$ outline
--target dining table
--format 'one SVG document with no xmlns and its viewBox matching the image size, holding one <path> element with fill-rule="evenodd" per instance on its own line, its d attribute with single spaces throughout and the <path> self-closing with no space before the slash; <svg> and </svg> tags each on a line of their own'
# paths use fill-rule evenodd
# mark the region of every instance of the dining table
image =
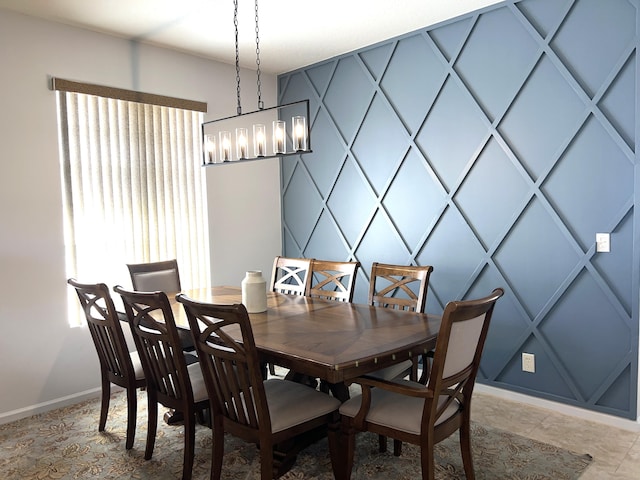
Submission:
<svg viewBox="0 0 640 480">
<path fill-rule="evenodd" d="M 440 316 L 355 303 L 342 302 L 306 296 L 267 292 L 267 311 L 249 314 L 255 343 L 262 362 L 280 366 L 298 374 L 326 381 L 333 395 L 343 402 L 349 398 L 348 384 L 358 377 L 434 350 L 440 324 Z M 290 469 L 300 451 L 326 434 L 326 428 L 297 437 L 285 445 L 274 445 L 274 466 L 281 475 Z M 241 287 L 218 286 L 210 288 L 183 290 L 182 294 L 196 301 L 218 304 L 242 304 Z M 184 307 L 172 296 L 170 300 L 177 328 L 190 329 Z M 239 329 L 230 328 L 225 331 L 237 340 L 242 340 Z"/>
<path fill-rule="evenodd" d="M 249 314 L 256 346 L 262 360 L 313 378 L 318 378 L 328 383 L 334 396 L 343 401 L 348 399 L 347 383 L 357 377 L 420 355 L 434 349 L 440 324 L 440 316 L 355 303 L 341 302 L 313 297 L 267 292 L 267 311 Z M 241 288 L 232 286 L 216 287 L 185 290 L 181 293 L 196 301 L 219 304 L 231 304 L 242 303 Z M 174 298 L 170 298 L 176 325 L 180 328 L 189 329 L 187 317 L 183 307 Z M 240 331 L 229 330 L 230 334 L 240 340 Z"/>
</svg>

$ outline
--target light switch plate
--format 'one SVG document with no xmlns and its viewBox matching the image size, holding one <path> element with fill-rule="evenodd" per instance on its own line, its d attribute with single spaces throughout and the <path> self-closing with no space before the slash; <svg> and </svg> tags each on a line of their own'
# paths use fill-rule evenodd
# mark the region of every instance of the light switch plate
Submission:
<svg viewBox="0 0 640 480">
<path fill-rule="evenodd" d="M 532 353 L 527 353 L 523 352 L 522 355 L 522 369 L 524 372 L 535 373 L 535 355 Z"/>
<path fill-rule="evenodd" d="M 610 252 L 610 233 L 596 233 L 596 252 Z"/>
</svg>

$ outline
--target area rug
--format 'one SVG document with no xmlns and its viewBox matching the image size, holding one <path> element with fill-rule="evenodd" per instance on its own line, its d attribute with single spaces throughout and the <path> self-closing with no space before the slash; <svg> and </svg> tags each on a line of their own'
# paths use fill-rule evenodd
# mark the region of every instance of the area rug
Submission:
<svg viewBox="0 0 640 480">
<path fill-rule="evenodd" d="M 7 480 L 113 479 L 177 479 L 181 477 L 184 438 L 182 426 L 169 426 L 160 419 L 153 458 L 147 462 L 143 459 L 146 433 L 146 396 L 140 393 L 138 407 L 138 420 L 134 447 L 128 452 L 125 448 L 126 414 L 125 394 L 116 393 L 112 397 L 106 432 L 98 433 L 99 400 L 95 399 L 0 426 L 0 479 Z M 473 424 L 472 443 L 476 478 L 480 480 L 577 480 L 593 459 L 588 455 L 575 453 L 506 432 Z M 413 445 L 403 444 L 403 456 L 393 457 L 391 441 L 388 453 L 379 454 L 377 435 L 361 434 L 357 436 L 357 449 L 352 479 L 359 480 L 411 480 L 420 478 L 419 450 Z M 255 446 L 246 444 L 228 435 L 225 442 L 225 456 L 222 478 L 232 480 L 255 480 L 260 478 L 259 458 Z M 280 478 L 284 480 L 304 479 L 328 480 L 333 478 L 326 438 L 304 450 L 291 470 Z M 436 478 L 440 480 L 465 479 L 456 434 L 436 446 Z M 196 447 L 193 480 L 209 479 L 211 432 L 207 427 L 198 426 L 196 433 Z"/>
</svg>

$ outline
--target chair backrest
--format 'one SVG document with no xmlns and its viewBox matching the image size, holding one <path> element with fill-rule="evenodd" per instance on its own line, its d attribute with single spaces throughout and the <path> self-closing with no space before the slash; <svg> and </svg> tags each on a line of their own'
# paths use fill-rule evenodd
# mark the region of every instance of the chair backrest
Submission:
<svg viewBox="0 0 640 480">
<path fill-rule="evenodd" d="M 428 416 L 435 422 L 440 415 L 454 402 L 462 403 L 470 401 L 473 390 L 478 369 L 490 322 L 496 302 L 504 293 L 503 288 L 497 288 L 488 296 L 474 300 L 449 302 L 446 306 L 442 318 L 427 388 L 434 392 L 433 398 L 442 400 L 430 402 L 432 410 Z"/>
<path fill-rule="evenodd" d="M 122 298 L 137 349 L 147 381 L 147 388 L 155 390 L 159 402 L 168 407 L 177 409 L 181 411 L 187 411 L 186 405 L 190 405 L 194 403 L 193 393 L 181 342 L 167 295 L 163 292 L 139 292 L 126 290 L 119 286 L 113 288 Z"/>
<path fill-rule="evenodd" d="M 99 358 L 101 369 L 107 372 L 111 382 L 124 387 L 128 381 L 135 382 L 135 376 L 134 369 L 120 321 L 108 288 L 105 284 L 83 284 L 70 277 L 67 283 L 74 287 L 85 315 L 88 326 Z"/>
<path fill-rule="evenodd" d="M 197 302 L 181 294 L 176 298 L 184 307 L 195 342 L 196 351 L 199 358 L 213 411 L 214 422 L 224 418 L 225 430 L 236 434 L 240 431 L 246 437 L 252 437 L 257 441 L 261 430 L 264 435 L 271 433 L 271 424 L 258 354 L 248 314 L 243 304 L 221 305 Z M 236 341 L 225 332 L 229 329 L 238 329 L 241 333 L 241 341 Z"/>
<path fill-rule="evenodd" d="M 298 295 L 304 295 L 307 293 L 311 279 L 310 271 L 312 259 L 302 258 L 290 258 L 277 256 L 274 261 L 270 287 L 272 291 L 282 293 Z"/>
<path fill-rule="evenodd" d="M 384 264 L 374 262 L 372 266 L 369 287 L 368 303 L 372 305 L 424 313 L 430 275 L 433 270 L 433 266 L 408 266 Z"/>
<path fill-rule="evenodd" d="M 127 264 L 130 274 L 133 287 L 134 290 L 148 292 L 162 291 L 166 293 L 177 293 L 181 291 L 181 286 L 178 267 L 177 260 L 173 259 L 171 260 L 147 263 L 131 264 Z"/>
<path fill-rule="evenodd" d="M 360 262 L 339 262 L 319 260 L 313 259 L 311 266 L 311 280 L 308 293 L 308 296 L 328 299 L 345 302 L 352 302 L 357 271 L 360 266 Z"/>
</svg>

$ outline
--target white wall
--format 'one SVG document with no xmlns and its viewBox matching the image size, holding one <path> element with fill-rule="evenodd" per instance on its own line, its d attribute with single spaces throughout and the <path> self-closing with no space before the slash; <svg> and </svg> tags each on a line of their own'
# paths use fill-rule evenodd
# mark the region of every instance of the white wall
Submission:
<svg viewBox="0 0 640 480">
<path fill-rule="evenodd" d="M 247 270 L 262 270 L 264 279 L 269 283 L 274 257 L 282 253 L 281 236 L 281 226 L 279 159 L 271 159 L 225 165 L 215 165 L 207 168 L 207 178 L 209 218 L 212 285 L 239 285 Z M 274 189 L 272 185 L 277 185 L 279 189 Z"/>
<path fill-rule="evenodd" d="M 86 328 L 69 328 L 66 308 L 67 288 L 64 258 L 55 94 L 48 89 L 47 75 L 80 81 L 208 102 L 209 108 L 206 120 L 235 114 L 235 67 L 172 51 L 132 43 L 126 40 L 31 18 L 0 9 L 0 166 L 0 371 L 0 423 L 82 398 L 83 393 L 94 395 L 100 385 L 96 355 Z M 207 167 L 207 179 L 214 184 L 224 175 L 226 186 L 242 186 L 243 195 L 253 191 L 261 198 L 247 201 L 249 205 L 262 202 L 267 208 L 243 208 L 230 215 L 239 204 L 213 198 L 210 216 L 215 226 L 212 255 L 213 281 L 238 284 L 246 269 L 270 267 L 273 256 L 281 252 L 278 167 L 277 162 L 267 163 L 254 170 L 252 162 L 240 167 Z M 262 75 L 262 91 L 266 106 L 275 105 L 276 80 L 274 76 Z M 246 228 L 229 237 L 224 226 L 229 219 L 253 228 Z M 243 107 L 247 112 L 255 102 L 255 94 L 246 93 Z M 254 84 L 255 74 L 244 71 L 244 85 Z M 244 236 L 255 238 L 257 231 L 261 242 L 244 242 Z M 209 192 L 216 193 L 216 187 L 208 187 Z M 221 260 L 216 247 L 225 254 Z M 238 261 L 246 257 L 247 264 Z"/>
</svg>

